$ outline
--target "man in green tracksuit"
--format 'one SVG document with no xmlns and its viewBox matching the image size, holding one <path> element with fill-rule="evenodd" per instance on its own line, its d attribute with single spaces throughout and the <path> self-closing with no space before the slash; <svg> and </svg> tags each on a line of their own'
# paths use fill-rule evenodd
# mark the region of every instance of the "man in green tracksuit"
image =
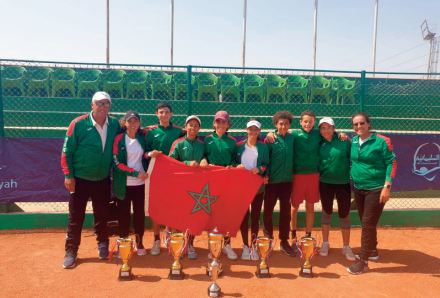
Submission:
<svg viewBox="0 0 440 298">
<path fill-rule="evenodd" d="M 109 241 L 107 231 L 107 225 L 109 209 L 110 191 L 110 182 L 109 175 L 112 162 L 112 147 L 114 139 L 120 128 L 118 121 L 108 115 L 111 103 L 110 96 L 104 92 L 96 92 L 92 99 L 92 111 L 85 115 L 75 118 L 70 124 L 67 131 L 62 151 L 61 164 L 65 177 L 64 185 L 70 193 L 69 206 L 69 216 L 65 247 L 64 268 L 74 268 L 81 239 L 81 232 L 85 214 L 86 205 L 89 198 L 92 200 L 94 217 L 94 226 L 97 237 L 99 255 L 99 259 L 107 259 L 109 253 L 108 249 Z"/>
<path fill-rule="evenodd" d="M 159 121 L 159 125 L 150 126 L 148 129 L 146 139 L 146 150 L 148 157 L 155 157 L 161 153 L 168 155 L 172 144 L 177 139 L 183 136 L 184 132 L 181 127 L 176 126 L 171 122 L 172 114 L 172 108 L 168 103 L 162 102 L 157 105 L 156 110 L 156 115 Z M 160 255 L 160 226 L 153 222 L 154 241 L 153 246 L 150 252 L 153 255 Z"/>
<path fill-rule="evenodd" d="M 176 140 L 171 147 L 169 156 L 184 163 L 189 166 L 195 167 L 199 166 L 201 161 L 204 157 L 204 143 L 198 139 L 197 135 L 199 131 L 201 126 L 201 122 L 199 117 L 192 115 L 188 116 L 185 122 L 186 136 Z M 190 235 L 188 242 L 189 242 L 187 249 L 188 259 L 196 259 L 197 255 L 196 251 L 194 247 L 194 236 Z"/>
</svg>

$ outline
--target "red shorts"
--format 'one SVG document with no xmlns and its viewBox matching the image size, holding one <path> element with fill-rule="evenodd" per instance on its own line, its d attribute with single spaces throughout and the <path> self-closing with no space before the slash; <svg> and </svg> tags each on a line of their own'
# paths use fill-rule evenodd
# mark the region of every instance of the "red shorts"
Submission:
<svg viewBox="0 0 440 298">
<path fill-rule="evenodd" d="M 319 202 L 319 173 L 313 173 L 311 174 L 297 174 L 293 175 L 292 191 L 291 200 L 293 206 L 297 206 L 301 204 L 305 199 L 307 203 L 315 203 Z"/>
</svg>

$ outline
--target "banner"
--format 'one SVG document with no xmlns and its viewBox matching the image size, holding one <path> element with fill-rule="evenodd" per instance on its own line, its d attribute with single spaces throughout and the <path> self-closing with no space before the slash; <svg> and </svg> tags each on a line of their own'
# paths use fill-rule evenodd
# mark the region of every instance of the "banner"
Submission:
<svg viewBox="0 0 440 298">
<path fill-rule="evenodd" d="M 148 169 L 149 177 L 146 183 L 146 207 L 149 214 L 155 222 L 183 231 L 188 229 L 191 234 L 197 235 L 206 230 L 210 230 L 217 227 L 220 232 L 225 233 L 229 232 L 232 236 L 236 235 L 244 216 L 263 181 L 262 177 L 244 169 L 228 168 L 216 166 L 211 166 L 206 169 L 188 166 L 165 155 L 160 155 L 151 161 Z"/>
<path fill-rule="evenodd" d="M 399 135 L 385 134 L 385 136 L 390 137 L 397 160 L 397 171 L 396 178 L 393 184 L 392 191 L 414 191 L 432 189 L 440 190 L 440 135 Z"/>
<path fill-rule="evenodd" d="M 64 176 L 60 167 L 60 158 L 63 139 L 41 138 L 0 138 L 0 203 L 23 202 L 53 202 L 68 201 L 69 197 L 68 193 L 64 187 Z"/>
</svg>

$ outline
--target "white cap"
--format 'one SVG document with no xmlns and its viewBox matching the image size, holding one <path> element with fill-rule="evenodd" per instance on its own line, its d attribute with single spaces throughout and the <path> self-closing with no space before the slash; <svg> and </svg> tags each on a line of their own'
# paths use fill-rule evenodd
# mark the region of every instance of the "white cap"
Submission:
<svg viewBox="0 0 440 298">
<path fill-rule="evenodd" d="M 259 129 L 261 129 L 261 123 L 259 121 L 255 120 L 249 120 L 251 121 L 247 122 L 246 127 L 248 128 L 252 126 L 256 126 Z"/>
<path fill-rule="evenodd" d="M 94 102 L 103 100 L 107 99 L 111 104 L 111 98 L 109 94 L 103 91 L 99 91 L 95 93 L 92 98 L 92 102 Z"/>
<path fill-rule="evenodd" d="M 191 115 L 187 117 L 185 122 L 185 126 L 189 121 L 194 119 L 198 121 L 200 126 L 201 126 L 201 122 L 200 118 L 195 115 Z"/>
<path fill-rule="evenodd" d="M 322 125 L 320 124 L 326 123 L 332 126 L 335 126 L 333 119 L 329 117 L 323 117 L 319 122 L 319 123 L 318 127 Z"/>
</svg>

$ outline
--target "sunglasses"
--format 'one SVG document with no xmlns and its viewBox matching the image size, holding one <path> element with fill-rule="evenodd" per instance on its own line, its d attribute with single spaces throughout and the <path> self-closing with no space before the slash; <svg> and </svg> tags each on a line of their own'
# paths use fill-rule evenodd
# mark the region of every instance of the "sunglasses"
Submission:
<svg viewBox="0 0 440 298">
<path fill-rule="evenodd" d="M 96 106 L 101 107 L 108 107 L 110 106 L 110 102 L 106 101 L 106 102 L 97 101 L 95 102 Z"/>
</svg>

